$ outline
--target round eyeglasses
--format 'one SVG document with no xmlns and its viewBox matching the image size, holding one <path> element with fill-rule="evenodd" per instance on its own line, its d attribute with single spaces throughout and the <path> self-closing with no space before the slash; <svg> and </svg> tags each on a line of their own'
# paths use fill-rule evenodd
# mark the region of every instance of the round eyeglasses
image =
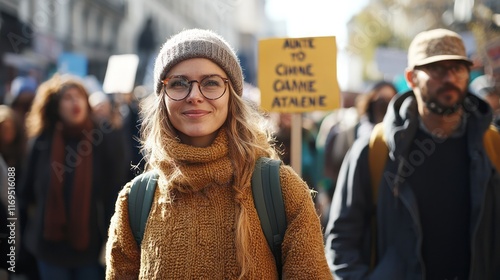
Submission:
<svg viewBox="0 0 500 280">
<path fill-rule="evenodd" d="M 184 76 L 172 76 L 165 79 L 162 82 L 165 93 L 169 98 L 175 101 L 180 101 L 188 97 L 192 89 L 193 83 L 197 82 L 200 93 L 207 99 L 212 100 L 216 100 L 223 96 L 226 91 L 229 80 L 218 75 L 213 75 L 205 76 L 201 81 L 195 80 L 189 80 Z"/>
<path fill-rule="evenodd" d="M 468 78 L 469 74 L 468 67 L 464 63 L 458 62 L 460 63 L 455 63 L 448 65 L 441 64 L 437 63 L 432 63 L 432 64 L 415 67 L 415 69 L 424 71 L 430 76 L 435 79 L 442 79 L 450 72 L 459 79 L 463 79 Z"/>
</svg>

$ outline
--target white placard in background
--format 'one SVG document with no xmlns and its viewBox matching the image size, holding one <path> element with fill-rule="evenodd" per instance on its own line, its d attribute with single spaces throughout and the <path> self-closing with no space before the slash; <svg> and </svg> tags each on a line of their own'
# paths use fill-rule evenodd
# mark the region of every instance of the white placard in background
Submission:
<svg viewBox="0 0 500 280">
<path fill-rule="evenodd" d="M 103 86 L 103 91 L 106 93 L 128 93 L 132 92 L 134 87 L 137 68 L 138 67 L 139 59 L 136 54 L 126 54 L 122 55 L 112 55 L 109 59 L 104 81 Z"/>
</svg>

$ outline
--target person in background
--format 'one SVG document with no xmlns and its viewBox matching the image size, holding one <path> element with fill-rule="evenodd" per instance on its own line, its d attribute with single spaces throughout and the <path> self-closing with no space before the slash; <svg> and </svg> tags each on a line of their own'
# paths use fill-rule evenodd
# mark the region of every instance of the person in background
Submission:
<svg viewBox="0 0 500 280">
<path fill-rule="evenodd" d="M 12 195 L 16 194 L 16 180 L 21 177 L 25 150 L 26 140 L 24 126 L 21 122 L 20 117 L 15 111 L 8 106 L 4 105 L 0 105 L 0 206 L 1 220 L 8 224 L 7 218 L 16 218 L 20 215 L 16 208 L 12 211 L 12 199 Z M 10 227 L 4 226 L 0 232 L 0 243 L 1 263 L 0 268 L 8 272 L 10 258 L 7 254 L 11 254 L 11 246 L 14 245 L 16 249 L 14 253 L 17 257 L 17 261 L 15 270 L 18 275 L 30 276 L 30 279 L 36 279 L 36 267 L 30 271 L 25 270 L 27 265 L 28 257 L 24 252 L 21 252 L 19 230 L 17 227 L 14 241 L 10 239 Z"/>
<path fill-rule="evenodd" d="M 321 201 L 317 199 L 319 198 L 317 188 L 317 152 L 315 144 L 316 144 L 316 124 L 309 118 L 305 114 L 301 114 L 301 120 L 302 124 L 301 129 L 300 159 L 301 167 L 301 177 L 311 189 L 314 189 L 315 193 L 313 199 L 317 213 L 321 214 Z M 292 152 L 292 113 L 272 113 L 270 117 L 276 127 L 274 133 L 277 148 L 278 148 L 280 157 L 284 164 L 289 165 L 291 164 Z M 323 229 L 323 217 L 320 215 L 320 219 Z"/>
<path fill-rule="evenodd" d="M 392 83 L 384 81 L 379 81 L 365 94 L 358 96 L 355 103 L 358 117 L 358 121 L 353 125 L 345 127 L 332 127 L 327 137 L 325 144 L 325 151 L 324 158 L 325 164 L 324 168 L 326 176 L 330 178 L 335 185 L 342 162 L 346 154 L 356 139 L 363 137 L 369 137 L 374 126 L 382 121 L 385 115 L 389 102 L 397 93 L 396 89 Z M 335 188 L 332 188 L 332 195 Z"/>
<path fill-rule="evenodd" d="M 92 110 L 92 113 L 98 121 L 103 121 L 110 124 L 114 129 L 122 127 L 122 120 L 119 114 L 117 114 L 113 107 L 113 105 L 110 97 L 106 94 L 101 91 L 96 91 L 89 95 L 89 103 Z"/>
<path fill-rule="evenodd" d="M 316 130 L 314 126 L 315 125 L 311 120 L 304 117 L 302 120 L 302 126 L 301 131 L 302 135 L 301 150 L 301 175 L 311 189 L 316 187 L 316 151 L 315 144 Z M 276 144 L 280 151 L 280 157 L 286 165 L 291 165 L 291 140 L 292 118 L 292 113 L 279 113 L 275 115 L 277 128 L 275 134 Z"/>
<path fill-rule="evenodd" d="M 57 74 L 39 86 L 31 111 L 27 117 L 27 131 L 30 141 L 25 175 L 21 181 L 18 189 L 20 216 L 25 221 L 21 225 L 23 245 L 36 257 L 41 279 L 104 279 L 104 269 L 97 260 L 106 240 L 106 233 L 116 196 L 125 171 L 119 169 L 122 153 L 116 139 L 112 142 L 108 140 L 109 127 L 101 126 L 91 118 L 91 111 L 86 90 L 82 84 L 70 76 L 62 76 Z"/>
<path fill-rule="evenodd" d="M 160 174 L 142 241 L 139 247 L 129 225 L 128 203 L 129 183 L 120 193 L 110 227 L 106 253 L 106 279 L 278 279 L 278 273 L 273 255 L 263 233 L 252 195 L 251 180 L 256 160 L 261 157 L 279 158 L 271 144 L 271 132 L 265 126 L 267 120 L 242 98 L 243 84 L 242 70 L 235 52 L 223 38 L 210 30 L 188 29 L 175 35 L 166 41 L 156 59 L 155 70 L 155 92 L 143 101 L 141 138 L 147 159 L 148 169 Z M 279 171 L 288 227 L 282 245 L 283 277 L 287 279 L 332 279 L 325 257 L 321 230 L 308 185 L 288 166 L 282 164 Z"/>
<path fill-rule="evenodd" d="M 118 149 L 122 152 L 121 157 L 122 161 L 115 163 L 121 165 L 120 170 L 125 170 L 125 175 L 118 184 L 122 186 L 129 181 L 129 175 L 131 167 L 132 157 L 129 141 L 130 142 L 134 136 L 127 130 L 125 119 L 121 114 L 119 106 L 128 106 L 116 101 L 116 99 L 121 99 L 122 93 L 116 94 L 106 94 L 101 91 L 97 91 L 89 95 L 89 101 L 94 121 L 100 126 L 108 128 L 107 135 L 110 142 L 115 142 Z"/>
<path fill-rule="evenodd" d="M 483 100 L 468 92 L 468 85 L 471 62 L 467 58 L 463 40 L 457 33 L 444 29 L 435 29 L 419 33 L 410 44 L 408 52 L 408 64 L 405 75 L 408 84 L 412 90 L 400 95 L 391 101 L 382 125 L 374 128 L 375 133 L 380 128 L 388 150 L 386 163 L 381 174 L 372 174 L 369 159 L 370 153 L 381 154 L 369 147 L 369 137 L 357 139 L 343 162 L 333 199 L 327 231 L 326 249 L 328 261 L 334 276 L 343 279 L 500 279 L 500 229 L 498 221 L 500 214 L 500 174 L 488 157 L 482 138 L 490 127 L 493 111 Z M 381 182 L 372 187 L 371 177 L 381 175 Z M 498 138 L 497 131 L 489 130 L 487 134 Z M 487 144 L 491 149 L 499 144 Z"/>
<path fill-rule="evenodd" d="M 328 170 L 325 167 L 326 140 L 331 138 L 327 137 L 333 133 L 340 131 L 355 126 L 359 119 L 358 113 L 355 107 L 355 101 L 361 93 L 356 92 L 342 91 L 341 94 L 341 99 L 342 107 L 334 110 L 326 114 L 319 122 L 319 128 L 316 140 L 315 147 L 318 155 L 317 158 L 317 188 L 318 192 L 316 200 L 316 203 L 320 216 L 323 229 L 328 221 L 328 210 L 330 206 L 334 185 L 331 178 L 326 175 Z"/>
<path fill-rule="evenodd" d="M 492 109 L 493 113 L 493 124 L 500 130 L 500 87 L 495 85 L 495 81 L 491 76 L 487 75 L 482 75 L 473 80 L 469 85 L 469 88 L 472 93 L 485 100 L 489 104 Z"/>
<path fill-rule="evenodd" d="M 18 170 L 17 175 L 20 176 L 23 165 L 23 161 L 25 156 L 26 142 L 26 137 L 24 125 L 21 120 L 19 115 L 17 115 L 13 109 L 5 105 L 0 105 L 0 153 L 8 167 L 13 167 Z"/>
<path fill-rule="evenodd" d="M 35 97 L 36 90 L 38 85 L 36 79 L 30 76 L 17 76 L 11 83 L 10 89 L 10 93 L 6 101 L 6 105 L 10 106 L 18 115 L 20 119 L 21 123 L 25 124 L 25 119 L 27 114 L 30 110 L 32 104 Z"/>
<path fill-rule="evenodd" d="M 357 112 L 357 121 L 350 125 L 343 125 L 339 124 L 332 126 L 326 138 L 325 144 L 324 161 L 324 175 L 331 184 L 328 188 L 327 197 L 321 212 L 322 222 L 325 228 L 328 221 L 330 209 L 331 201 L 341 166 L 345 156 L 353 144 L 356 139 L 363 137 L 369 137 L 374 126 L 382 121 L 385 115 L 389 102 L 397 93 L 395 86 L 391 83 L 383 80 L 376 83 L 364 94 L 357 96 L 355 105 Z"/>
<path fill-rule="evenodd" d="M 491 101 L 488 98 L 488 101 L 491 105 L 494 110 L 493 124 L 498 128 L 496 129 L 500 129 L 500 106 L 497 106 L 499 101 L 500 95 L 500 65 L 496 64 L 494 66 L 492 62 L 485 64 L 485 74 L 489 76 L 491 80 L 492 90 L 491 90 L 495 96 L 492 96 Z"/>
<path fill-rule="evenodd" d="M 147 88 L 143 86 L 139 86 L 134 88 L 133 94 L 122 94 L 122 102 L 118 111 L 122 112 L 123 121 L 123 125 L 122 129 L 125 136 L 126 147 L 129 160 L 128 165 L 127 182 L 143 172 L 146 165 L 146 160 L 140 150 L 140 128 L 141 124 L 139 112 L 140 108 L 139 106 L 142 101 L 148 94 L 152 94 L 151 91 L 147 91 Z"/>
<path fill-rule="evenodd" d="M 354 130 L 355 139 L 362 137 L 369 137 L 374 126 L 382 121 L 386 113 L 388 105 L 391 100 L 398 93 L 395 87 L 392 83 L 385 81 L 379 81 L 373 85 L 371 89 L 364 95 L 358 96 L 358 99 L 356 103 L 356 107 L 358 111 L 359 121 Z"/>
</svg>

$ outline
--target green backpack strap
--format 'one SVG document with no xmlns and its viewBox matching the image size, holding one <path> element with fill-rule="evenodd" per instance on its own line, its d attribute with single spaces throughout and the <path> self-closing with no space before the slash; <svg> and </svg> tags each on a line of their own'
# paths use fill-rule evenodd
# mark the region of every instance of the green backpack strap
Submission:
<svg viewBox="0 0 500 280">
<path fill-rule="evenodd" d="M 279 170 L 281 161 L 263 157 L 257 160 L 252 177 L 252 190 L 255 206 L 261 222 L 261 226 L 270 248 L 275 258 L 276 265 L 280 279 L 282 274 L 281 251 L 281 246 L 287 226 L 285 209 L 281 189 L 279 174 Z"/>
<path fill-rule="evenodd" d="M 138 176 L 133 179 L 128 199 L 129 222 L 133 234 L 139 248 L 141 244 L 143 237 L 146 224 L 152 204 L 159 174 L 154 169 Z"/>
</svg>

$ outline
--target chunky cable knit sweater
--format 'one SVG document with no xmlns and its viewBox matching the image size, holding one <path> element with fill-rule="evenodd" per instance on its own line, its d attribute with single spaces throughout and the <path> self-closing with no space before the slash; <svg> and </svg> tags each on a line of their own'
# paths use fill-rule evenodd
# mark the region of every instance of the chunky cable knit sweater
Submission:
<svg viewBox="0 0 500 280">
<path fill-rule="evenodd" d="M 176 162 L 180 167 L 182 174 L 178 180 L 169 183 L 172 195 L 171 201 L 166 201 L 164 193 L 167 188 L 160 178 L 140 249 L 138 249 L 129 225 L 128 204 L 127 200 L 130 183 L 121 191 L 116 206 L 116 211 L 111 222 L 106 252 L 107 264 L 106 279 L 236 279 L 241 271 L 237 263 L 235 239 L 236 221 L 239 206 L 235 199 L 235 192 L 231 185 L 234 168 L 229 158 L 227 136 L 221 132 L 212 145 L 205 148 L 199 148 L 177 143 L 172 149 Z M 287 279 L 332 279 L 325 257 L 320 223 L 307 185 L 301 179 L 290 167 L 281 166 L 280 175 L 288 225 L 282 246 L 283 260 L 283 277 Z M 265 239 L 255 207 L 251 191 L 250 180 L 240 187 L 243 195 L 242 205 L 247 210 L 250 227 L 250 238 L 246 240 L 253 265 L 246 279 L 277 279 L 277 273 L 273 256 Z M 168 164 L 165 165 L 161 172 L 169 172 Z"/>
</svg>

